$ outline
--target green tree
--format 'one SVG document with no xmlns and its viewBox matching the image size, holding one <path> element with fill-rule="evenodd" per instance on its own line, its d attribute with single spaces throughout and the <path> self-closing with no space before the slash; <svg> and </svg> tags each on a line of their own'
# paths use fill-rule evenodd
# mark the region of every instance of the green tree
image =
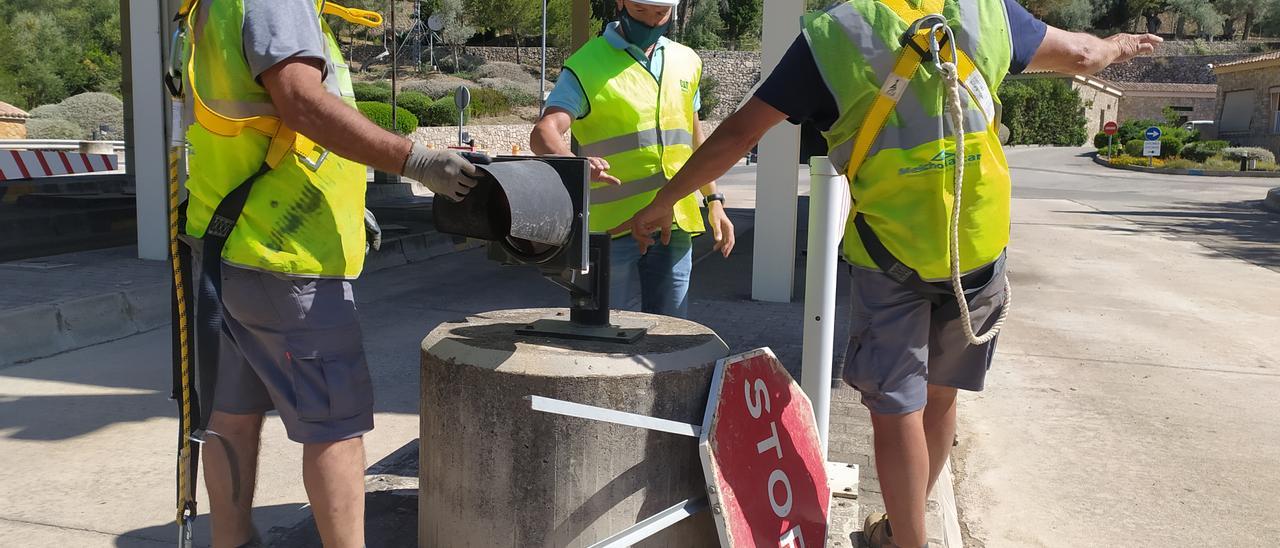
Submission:
<svg viewBox="0 0 1280 548">
<path fill-rule="evenodd" d="M 443 21 L 443 28 L 440 32 L 441 41 L 449 47 L 453 56 L 455 68 L 459 66 L 459 52 L 461 48 L 475 33 L 475 28 L 471 25 L 466 13 L 462 0 L 440 0 L 439 8 L 435 13 L 439 14 Z"/>
<path fill-rule="evenodd" d="M 1224 35 L 1229 39 L 1234 37 L 1236 24 L 1242 24 L 1242 37 L 1247 40 L 1252 37 L 1252 30 L 1256 23 L 1267 15 L 1274 4 L 1274 0 L 1218 0 L 1213 4 L 1227 19 L 1225 23 Z"/>
<path fill-rule="evenodd" d="M 1203 0 L 1169 0 L 1169 9 L 1178 15 L 1175 32 L 1178 37 L 1185 37 L 1185 22 L 1189 20 L 1197 24 L 1199 36 L 1212 37 L 1222 32 L 1225 20 L 1222 14 L 1211 4 Z"/>
<path fill-rule="evenodd" d="M 501 32 L 509 32 L 515 40 L 517 64 L 522 61 L 521 49 L 524 39 L 532 35 L 541 35 L 541 0 L 526 0 L 513 2 L 508 0 L 472 0 L 470 4 L 472 20 L 483 22 L 487 28 Z"/>
<path fill-rule="evenodd" d="M 1040 78 L 1011 80 L 1004 83 L 998 91 L 1003 108 L 1002 121 L 1010 130 L 1009 144 L 1049 144 L 1061 146 L 1079 146 L 1086 141 L 1084 105 L 1077 91 L 1071 88 L 1069 81 L 1061 79 Z"/>
<path fill-rule="evenodd" d="M 721 19 L 721 12 L 717 3 L 713 0 L 704 0 L 695 5 L 692 12 L 688 14 L 687 21 L 680 34 L 680 42 L 689 47 L 697 49 L 719 49 L 724 45 L 721 38 L 725 31 L 725 24 Z"/>
<path fill-rule="evenodd" d="M 725 35 L 733 49 L 747 49 L 743 46 L 759 46 L 762 19 L 762 0 L 719 0 L 719 15 L 724 23 Z"/>
</svg>

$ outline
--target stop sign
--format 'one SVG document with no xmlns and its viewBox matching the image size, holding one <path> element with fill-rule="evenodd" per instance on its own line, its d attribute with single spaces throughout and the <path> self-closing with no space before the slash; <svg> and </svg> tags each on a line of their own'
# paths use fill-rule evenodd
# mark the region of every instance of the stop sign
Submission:
<svg viewBox="0 0 1280 548">
<path fill-rule="evenodd" d="M 1115 135 L 1118 131 L 1118 124 L 1114 121 L 1109 121 L 1104 124 L 1103 128 L 1103 132 L 1107 135 Z"/>
<path fill-rule="evenodd" d="M 700 451 L 713 513 L 719 529 L 722 547 L 820 547 L 825 545 L 831 493 L 813 411 L 809 399 L 768 348 L 764 348 L 720 360 L 715 371 L 700 444 Z"/>
</svg>

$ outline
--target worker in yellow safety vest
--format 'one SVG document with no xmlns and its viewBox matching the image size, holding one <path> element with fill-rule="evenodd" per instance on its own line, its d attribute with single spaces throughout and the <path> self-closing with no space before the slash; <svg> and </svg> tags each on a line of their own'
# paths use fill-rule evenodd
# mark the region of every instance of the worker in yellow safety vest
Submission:
<svg viewBox="0 0 1280 548">
<path fill-rule="evenodd" d="M 848 0 L 803 17 L 803 32 L 753 97 L 722 124 L 648 206 L 610 232 L 631 232 L 642 247 L 654 244 L 653 229 L 667 230 L 675 207 L 694 189 L 724 173 L 772 127 L 784 120 L 814 124 L 826 137 L 831 162 L 847 176 L 853 203 L 844 231 L 843 256 L 851 264 L 852 324 L 843 375 L 871 412 L 876 464 L 887 514 L 871 515 L 862 532 L 871 546 L 921 547 L 927 544 L 924 518 L 926 497 L 947 462 L 955 433 L 957 389 L 981 391 L 1009 296 L 1003 258 L 1010 231 L 1010 172 L 999 141 L 998 91 L 1006 75 L 1030 69 L 1083 75 L 1153 50 L 1161 39 L 1151 35 L 1118 34 L 1107 39 L 1059 30 L 1036 19 L 1014 0 Z"/>
<path fill-rule="evenodd" d="M 266 411 L 277 410 L 290 439 L 302 445 L 302 477 L 323 544 L 333 547 L 364 547 L 364 434 L 373 428 L 373 395 L 351 283 L 362 271 L 368 236 L 365 207 L 366 166 L 420 180 L 441 199 L 460 200 L 474 184 L 475 166 L 455 153 L 430 150 L 378 127 L 356 110 L 350 74 L 326 15 L 374 28 L 382 23 L 379 14 L 344 7 L 322 0 L 186 0 L 179 14 L 186 38 L 176 43 L 168 84 L 182 108 L 189 172 L 184 238 L 194 242 L 195 348 L 197 375 L 182 369 L 184 437 L 206 443 L 182 449 L 189 461 L 204 448 L 204 473 L 211 509 L 214 547 L 259 546 L 251 517 L 261 429 Z M 180 474 L 179 521 L 185 526 L 194 516 L 194 462 L 186 462 Z M 190 384 L 200 384 L 194 410 Z"/>
<path fill-rule="evenodd" d="M 592 185 L 590 196 L 589 224 L 591 232 L 602 232 L 623 221 L 645 206 L 682 166 L 704 139 L 699 120 L 702 62 L 694 51 L 662 36 L 671 25 L 678 0 L 617 0 L 618 19 L 608 24 L 602 35 L 588 42 L 566 60 L 554 90 L 548 95 L 545 112 L 531 133 L 531 149 L 537 154 L 572 155 L 563 138 L 570 129 L 577 155 L 590 158 Z M 692 261 L 692 237 L 705 230 L 697 199 L 688 194 L 674 205 L 674 220 L 661 244 L 642 251 L 634 240 L 618 238 L 611 243 L 610 303 L 616 308 L 680 317 L 686 317 Z M 724 196 L 717 192 L 714 180 L 700 186 L 716 248 L 727 258 L 735 245 L 733 226 L 724 209 Z"/>
</svg>

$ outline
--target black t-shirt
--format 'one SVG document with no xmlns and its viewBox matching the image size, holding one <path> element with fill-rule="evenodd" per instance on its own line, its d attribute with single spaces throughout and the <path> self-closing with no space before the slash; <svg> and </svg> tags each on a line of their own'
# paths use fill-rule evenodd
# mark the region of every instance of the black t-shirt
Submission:
<svg viewBox="0 0 1280 548">
<path fill-rule="evenodd" d="M 787 115 L 790 122 L 794 124 L 806 123 L 821 131 L 829 129 L 839 116 L 837 104 L 822 78 L 808 44 L 801 35 L 793 43 L 769 77 L 760 87 L 754 96 Z M 1012 46 L 1011 74 L 1021 73 L 1030 62 L 1043 40 L 1047 29 L 1046 24 L 1036 18 L 1015 0 L 1004 0 L 1008 16 Z"/>
</svg>

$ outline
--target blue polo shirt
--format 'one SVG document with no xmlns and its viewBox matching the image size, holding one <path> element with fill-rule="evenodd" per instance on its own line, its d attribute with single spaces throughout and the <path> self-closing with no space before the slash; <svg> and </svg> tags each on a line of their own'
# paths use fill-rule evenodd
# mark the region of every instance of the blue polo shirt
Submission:
<svg viewBox="0 0 1280 548">
<path fill-rule="evenodd" d="M 556 107 L 565 110 L 575 119 L 585 116 L 589 110 L 588 102 L 580 82 L 575 74 L 569 70 L 563 70 L 547 99 L 546 108 Z M 606 41 L 616 49 L 625 50 L 652 74 L 656 81 L 660 79 L 663 69 L 664 49 L 671 41 L 664 36 L 659 38 L 655 45 L 652 57 L 648 57 L 643 50 L 627 41 L 618 30 L 619 23 L 615 21 L 607 25 L 603 35 Z M 695 111 L 701 108 L 700 91 L 695 93 L 694 106 Z"/>
</svg>

